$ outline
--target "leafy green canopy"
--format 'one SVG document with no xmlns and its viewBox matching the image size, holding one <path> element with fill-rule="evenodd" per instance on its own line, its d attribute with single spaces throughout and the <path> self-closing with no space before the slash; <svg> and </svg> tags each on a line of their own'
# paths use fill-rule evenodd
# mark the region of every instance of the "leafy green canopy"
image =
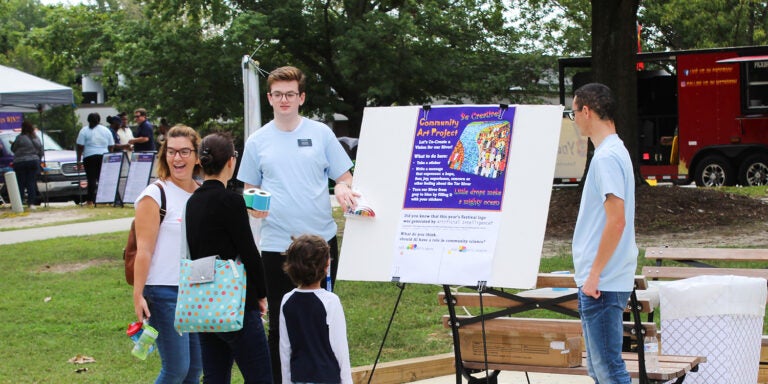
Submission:
<svg viewBox="0 0 768 384">
<path fill-rule="evenodd" d="M 194 14 L 196 18 L 221 22 L 221 36 L 233 49 L 228 58 L 237 59 L 244 53 L 255 51 L 254 57 L 266 71 L 284 65 L 297 65 L 309 74 L 308 99 L 304 109 L 304 114 L 329 117 L 334 113 L 341 113 L 350 119 L 350 135 L 357 135 L 364 107 L 430 103 L 437 99 L 485 102 L 496 102 L 513 97 L 509 89 L 511 85 L 534 85 L 540 75 L 531 76 L 529 69 L 516 65 L 517 57 L 513 54 L 517 38 L 515 31 L 506 27 L 503 1 L 458 1 L 437 0 L 423 1 L 234 1 L 232 9 L 217 1 L 157 1 L 155 11 L 167 20 L 177 19 L 182 15 Z M 267 119 L 271 111 L 264 107 Z"/>
</svg>

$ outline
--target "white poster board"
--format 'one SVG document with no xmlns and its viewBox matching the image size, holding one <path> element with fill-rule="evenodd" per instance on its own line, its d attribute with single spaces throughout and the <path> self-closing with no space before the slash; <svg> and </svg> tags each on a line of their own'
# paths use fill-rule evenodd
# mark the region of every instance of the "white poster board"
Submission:
<svg viewBox="0 0 768 384">
<path fill-rule="evenodd" d="M 149 183 L 153 168 L 156 155 L 154 152 L 134 152 L 132 155 L 132 159 L 127 178 L 125 190 L 123 197 L 123 202 L 126 204 L 133 204 L 137 198 Z"/>
<path fill-rule="evenodd" d="M 487 178 L 491 168 L 465 171 L 465 177 L 448 162 L 456 160 L 450 156 L 464 132 L 474 122 L 486 123 L 506 119 L 499 106 L 432 106 L 428 114 L 420 107 L 389 107 L 365 108 L 354 178 L 354 188 L 359 191 L 375 213 L 375 217 L 349 216 L 346 221 L 338 274 L 339 280 L 392 281 L 441 284 L 476 284 L 483 281 L 491 287 L 530 288 L 535 286 L 543 243 L 557 153 L 563 106 L 509 106 L 514 111 L 501 191 L 498 210 L 474 210 L 463 207 L 463 200 L 444 198 L 446 193 L 455 193 L 465 178 L 471 189 L 481 172 Z M 450 185 L 427 185 L 424 196 L 435 201 L 435 207 L 419 201 L 414 204 L 414 192 L 421 193 L 425 185 L 417 185 L 426 176 L 436 184 L 447 174 Z M 442 108 L 474 111 L 456 123 L 450 121 L 441 121 L 433 116 L 449 115 Z M 453 249 L 442 244 L 456 239 L 476 244 L 474 256 L 463 254 L 459 243 Z M 406 228 L 410 223 L 405 215 L 427 215 L 427 222 L 421 221 L 415 238 Z M 416 174 L 417 159 L 433 151 L 435 164 L 431 155 L 420 176 Z M 418 130 L 427 128 L 430 135 L 435 135 L 433 144 L 429 144 L 430 136 L 417 136 Z M 469 264 L 455 257 L 482 259 L 479 263 Z M 407 252 L 420 247 L 426 251 L 421 253 Z M 485 113 L 475 112 L 474 108 L 486 109 Z M 466 172 L 478 172 L 474 177 Z M 469 208 L 475 205 L 470 199 Z M 464 250 L 471 251 L 469 244 Z"/>
<path fill-rule="evenodd" d="M 122 166 L 123 164 L 123 152 L 117 153 L 107 153 L 103 155 L 97 191 L 95 201 L 96 204 L 105 203 L 115 203 L 118 199 L 118 189 Z"/>
</svg>

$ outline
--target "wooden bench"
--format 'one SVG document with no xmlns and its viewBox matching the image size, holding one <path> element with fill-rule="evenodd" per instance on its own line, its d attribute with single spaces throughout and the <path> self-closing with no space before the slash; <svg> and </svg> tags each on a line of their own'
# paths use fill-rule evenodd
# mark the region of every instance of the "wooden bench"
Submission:
<svg viewBox="0 0 768 384">
<path fill-rule="evenodd" d="M 642 268 L 642 273 L 648 278 L 656 280 L 661 279 L 667 280 L 672 279 L 681 279 L 704 275 L 732 275 L 750 277 L 759 277 L 768 280 L 768 249 L 705 248 L 684 248 L 648 247 L 645 253 L 645 258 L 655 260 L 656 266 L 646 266 Z M 750 262 L 763 263 L 760 268 L 740 268 L 718 267 L 712 264 L 716 261 L 721 262 Z M 663 265 L 663 261 L 674 261 L 687 265 L 682 267 L 668 266 Z"/>
<path fill-rule="evenodd" d="M 489 362 L 475 353 L 468 355 L 462 353 L 462 339 L 481 346 L 486 357 L 489 349 L 496 353 L 508 343 L 507 335 L 539 335 L 544 338 L 555 334 L 564 336 L 570 342 L 572 337 L 577 338 L 579 350 L 583 350 L 582 330 L 577 309 L 577 292 L 572 274 L 539 274 L 537 281 L 538 289 L 513 293 L 484 288 L 476 291 L 453 293 L 447 285 L 438 296 L 439 304 L 448 306 L 449 315 L 443 317 L 443 325 L 452 330 L 456 360 L 457 384 L 464 377 L 471 383 L 495 383 L 500 371 L 513 371 L 578 375 L 587 375 L 585 352 L 580 356 L 576 355 L 577 364 L 570 366 L 546 366 L 552 364 L 515 364 L 500 362 Z M 687 373 L 698 369 L 698 365 L 706 361 L 706 357 L 692 356 L 659 356 L 660 366 L 658 371 L 646 373 L 641 341 L 644 335 L 656 335 L 656 324 L 651 322 L 642 323 L 638 314 L 653 311 L 654 306 L 649 299 L 638 299 L 633 291 L 632 303 L 627 305 L 627 312 L 632 312 L 634 321 L 625 322 L 625 337 L 632 342 L 625 342 L 625 352 L 623 356 L 631 376 L 643 383 L 661 383 L 673 380 L 681 384 Z M 513 317 L 507 316 L 538 309 L 545 309 L 573 317 L 564 319 Z M 481 308 L 483 313 L 478 316 L 457 315 L 457 307 Z M 646 289 L 646 280 L 642 275 L 635 278 L 636 289 Z M 487 371 L 488 378 L 472 376 Z M 481 344 L 475 341 L 479 334 L 483 335 Z"/>
<path fill-rule="evenodd" d="M 656 266 L 644 266 L 641 273 L 649 279 L 658 280 L 677 280 L 706 275 L 723 276 L 728 275 L 763 278 L 768 280 L 768 249 L 722 248 L 685 248 L 663 247 L 647 247 L 645 253 L 645 258 L 655 261 Z M 758 383 L 768 384 L 768 336 L 763 335 L 758 378 Z M 756 264 L 756 268 L 734 268 L 727 266 L 722 266 L 734 262 L 748 262 Z M 683 264 L 685 266 L 663 266 L 664 261 L 668 262 L 672 261 Z M 650 321 L 653 316 L 648 316 Z"/>
</svg>

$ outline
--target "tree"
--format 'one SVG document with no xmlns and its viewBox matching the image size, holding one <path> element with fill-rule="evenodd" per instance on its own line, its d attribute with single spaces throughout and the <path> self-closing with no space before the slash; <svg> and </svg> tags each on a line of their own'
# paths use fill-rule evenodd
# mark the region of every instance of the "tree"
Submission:
<svg viewBox="0 0 768 384">
<path fill-rule="evenodd" d="M 60 6 L 43 7 L 38 0 L 11 0 L 0 4 L 0 21 L 6 28 L 0 29 L 0 63 L 46 79 L 66 85 L 73 85 L 75 77 L 71 57 L 66 55 L 74 50 L 68 44 L 52 45 L 64 41 L 64 37 L 54 36 L 56 32 L 49 28 L 55 23 L 60 26 L 71 18 L 66 9 Z M 41 115 L 37 113 L 27 113 L 24 118 L 45 129 L 60 131 L 59 138 L 62 145 L 72 148 L 77 127 L 73 106 L 61 106 L 46 111 Z M 75 34 L 63 27 L 64 35 L 68 37 Z M 79 91 L 75 87 L 75 98 L 79 98 Z M 86 44 L 71 43 L 80 47 Z M 89 41 L 93 38 L 88 36 Z"/>
<path fill-rule="evenodd" d="M 117 104 L 126 111 L 141 107 L 146 108 L 153 117 L 166 117 L 171 123 L 180 122 L 198 128 L 209 120 L 226 121 L 233 117 L 242 116 L 242 84 L 239 68 L 240 55 L 234 51 L 223 36 L 205 30 L 204 26 L 190 19 L 182 19 L 165 22 L 147 17 L 125 21 L 116 36 L 120 49 L 108 55 L 104 63 L 104 81 Z"/>
<path fill-rule="evenodd" d="M 532 79 L 529 73 L 516 66 L 516 58 L 511 54 L 518 39 L 513 30 L 505 27 L 503 1 L 443 0 L 418 1 L 412 0 L 366 1 L 273 0 L 253 1 L 238 0 L 233 2 L 235 9 L 231 11 L 239 33 L 246 24 L 250 32 L 248 38 L 260 47 L 255 56 L 267 70 L 286 64 L 297 65 L 310 76 L 309 95 L 304 111 L 311 115 L 330 116 L 334 113 L 344 114 L 350 119 L 350 135 L 358 135 L 364 107 L 431 103 L 438 98 L 453 100 L 500 100 L 513 96 L 508 88 L 512 84 L 532 84 L 539 74 Z M 198 15 L 201 19 L 222 21 L 227 19 L 226 3 L 215 0 L 169 0 L 156 3 L 158 13 L 170 19 L 181 13 Z"/>
<path fill-rule="evenodd" d="M 661 50 L 668 49 L 675 50 L 737 46 L 760 45 L 768 44 L 768 2 L 752 0 L 727 0 L 714 2 L 706 0 L 676 0 L 664 1 L 643 1 L 639 18 L 646 31 L 644 37 L 651 48 Z"/>
<path fill-rule="evenodd" d="M 637 90 L 636 59 L 637 35 L 636 29 L 639 0 L 592 0 L 592 68 L 595 81 L 605 84 L 613 90 L 618 101 L 618 106 L 615 120 L 617 132 L 624 142 L 633 161 L 637 183 L 643 184 L 638 165 Z"/>
</svg>

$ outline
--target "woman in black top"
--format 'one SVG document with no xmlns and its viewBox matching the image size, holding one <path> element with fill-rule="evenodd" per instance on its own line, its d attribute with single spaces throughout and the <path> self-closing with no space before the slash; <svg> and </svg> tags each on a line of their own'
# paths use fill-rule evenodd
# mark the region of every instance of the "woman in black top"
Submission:
<svg viewBox="0 0 768 384">
<path fill-rule="evenodd" d="M 237 158 L 232 139 L 220 132 L 205 136 L 199 148 L 199 159 L 204 175 L 204 182 L 188 200 L 185 219 L 187 240 L 192 260 L 217 254 L 222 259 L 234 259 L 239 256 L 245 266 L 247 283 L 245 312 L 243 328 L 239 331 L 220 333 L 200 333 L 204 379 L 204 383 L 230 383 L 232 364 L 236 361 L 246 383 L 272 383 L 272 377 L 269 351 L 261 317 L 266 311 L 266 289 L 264 271 L 259 252 L 254 242 L 243 197 L 224 186 L 233 175 Z"/>
<path fill-rule="evenodd" d="M 23 200 L 25 188 L 27 192 L 27 202 L 30 207 L 38 202 L 36 194 L 37 190 L 36 181 L 40 168 L 40 164 L 43 153 L 43 147 L 35 132 L 34 126 L 29 121 L 23 121 L 21 131 L 12 144 L 10 149 L 14 152 L 13 166 L 16 176 L 20 194 Z"/>
</svg>

